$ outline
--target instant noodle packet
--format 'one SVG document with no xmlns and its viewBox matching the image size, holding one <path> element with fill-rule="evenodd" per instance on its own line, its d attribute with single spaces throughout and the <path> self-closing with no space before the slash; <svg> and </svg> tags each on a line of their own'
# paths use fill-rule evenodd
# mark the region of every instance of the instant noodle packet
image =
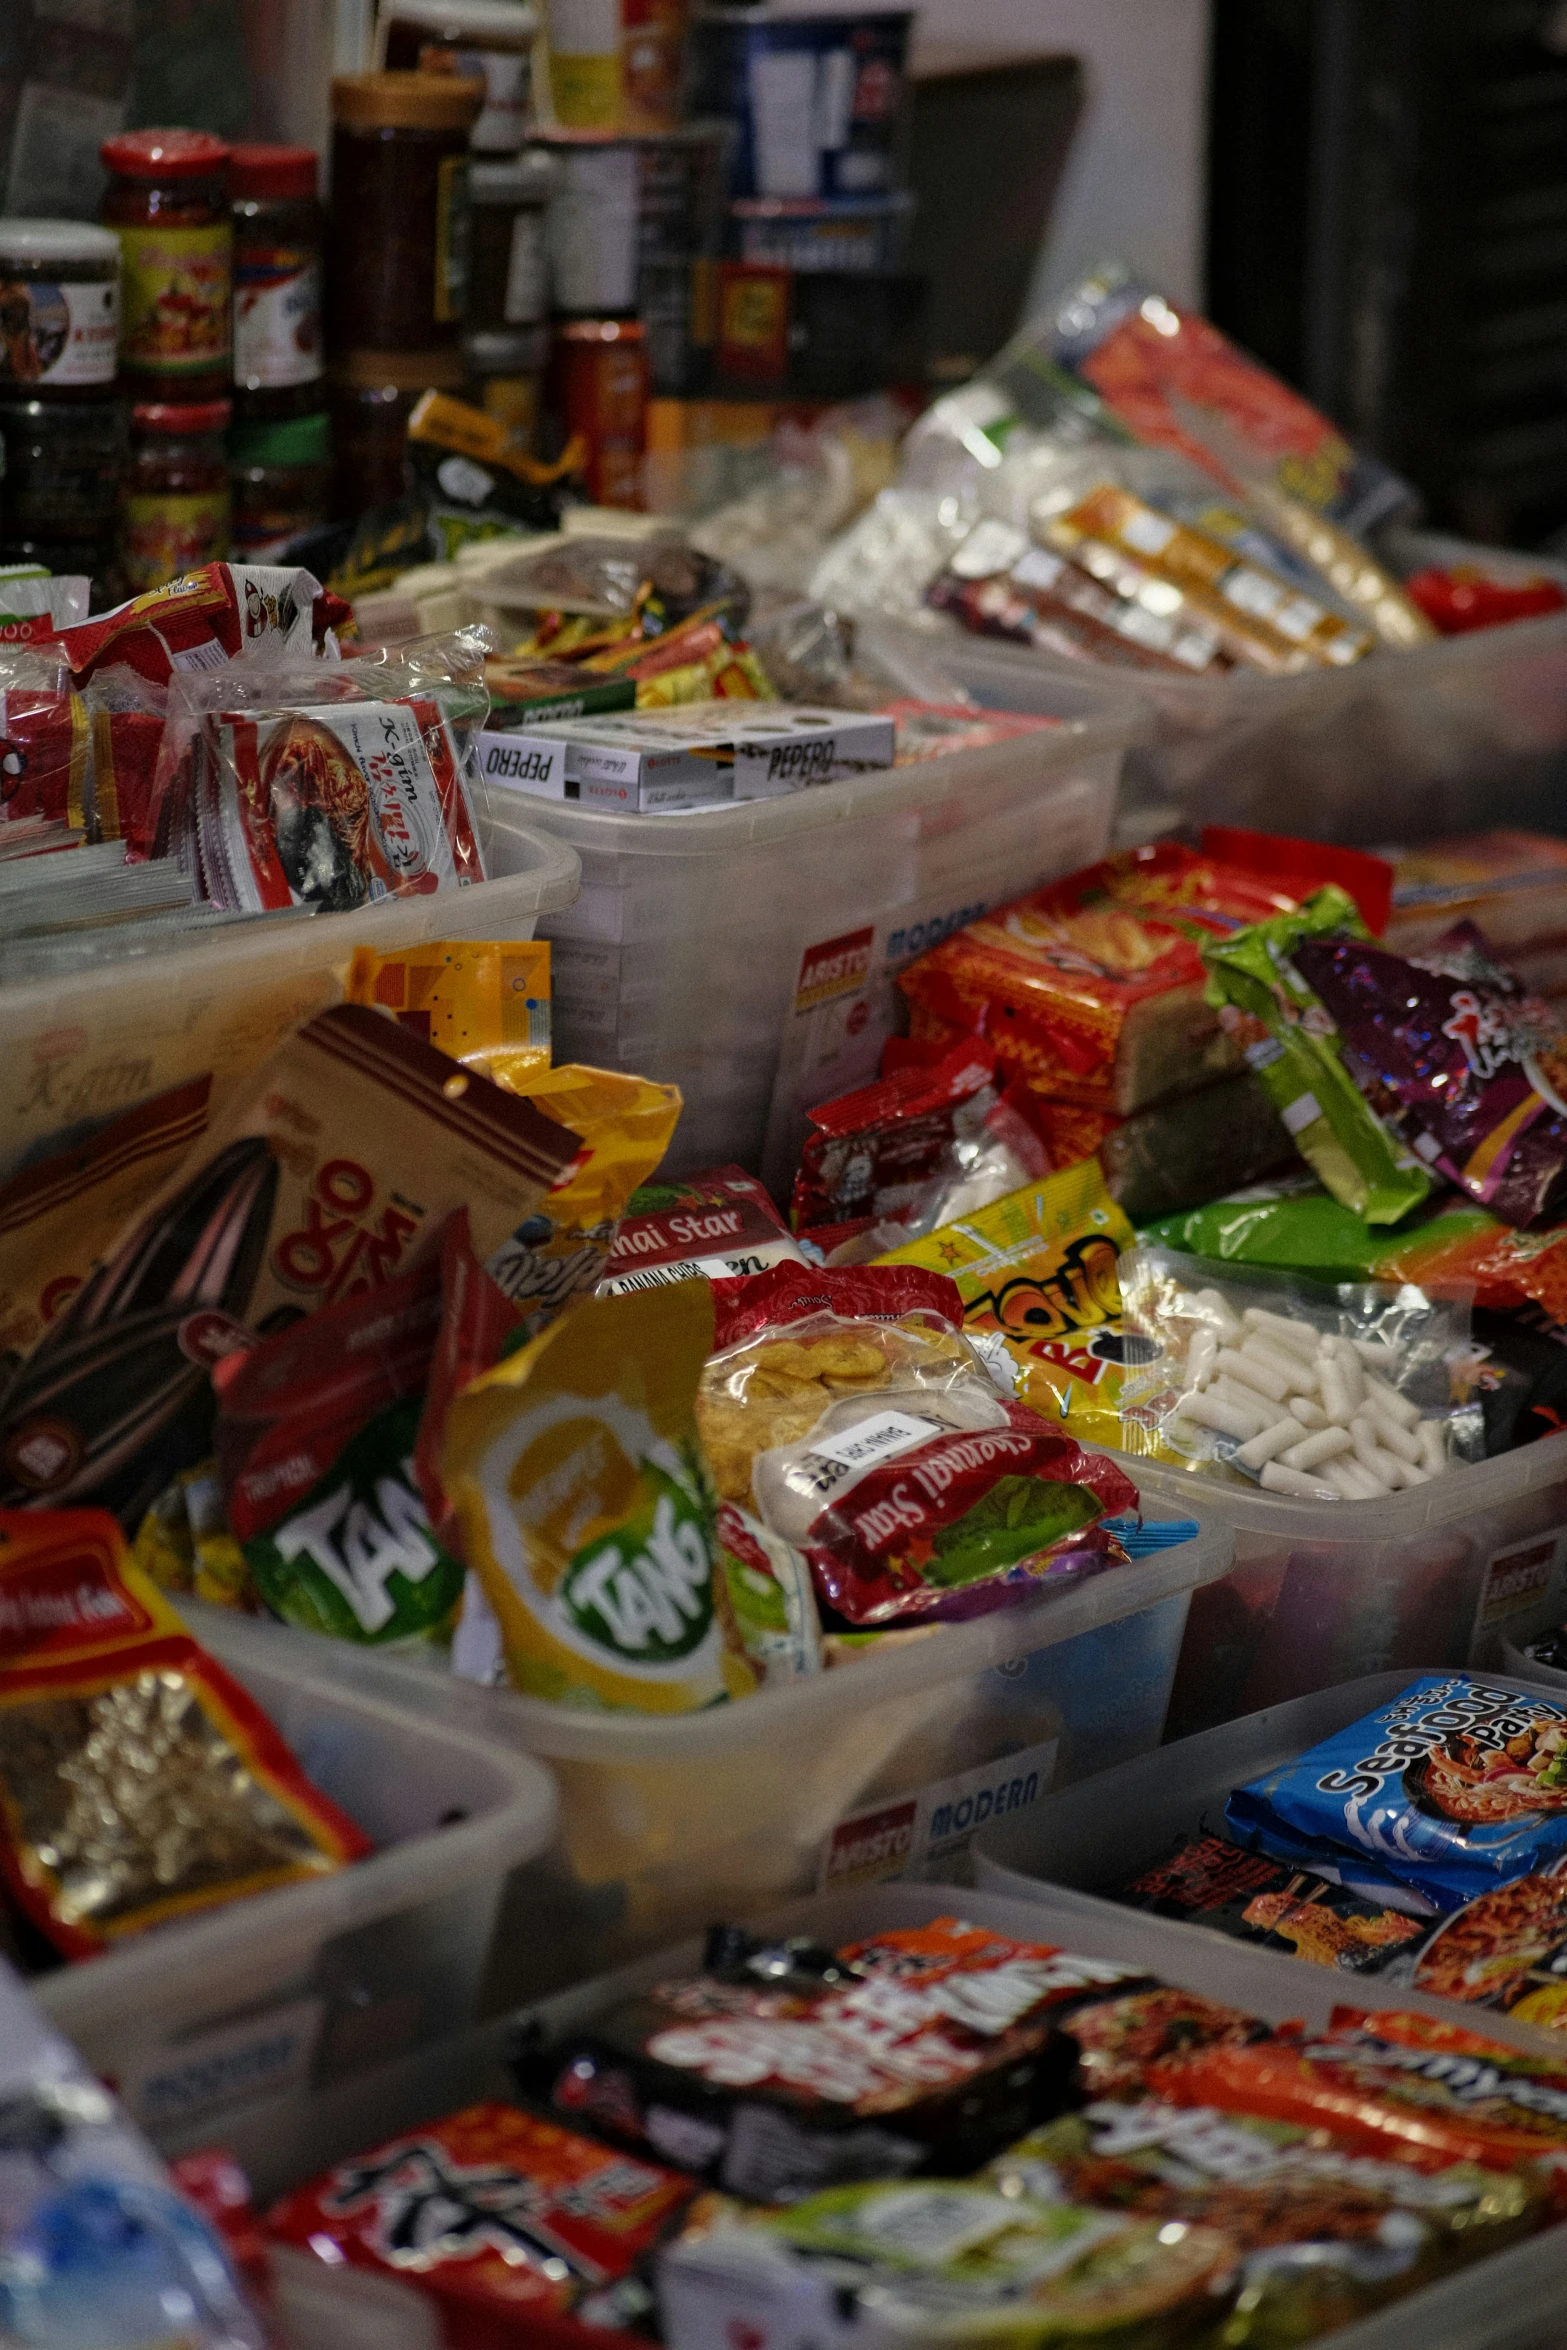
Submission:
<svg viewBox="0 0 1567 2350">
<path fill-rule="evenodd" d="M 1239 1055 L 1203 1001 L 1201 944 L 1294 906 L 1295 898 L 1259 877 L 1169 842 L 1119 853 L 971 923 L 910 965 L 897 981 L 915 1016 L 915 1034 L 927 1017 L 992 1044 L 1004 1077 L 1020 1079 L 1035 1092 L 1124 1116 L 1168 1094 L 1189 1091 L 1238 1067 Z"/>
<path fill-rule="evenodd" d="M 1354 954 L 1373 953 L 1353 898 L 1331 882 L 1312 894 L 1298 910 L 1277 914 L 1204 947 L 1208 1002 L 1216 1009 L 1225 1032 L 1263 1083 L 1298 1149 L 1333 1196 L 1373 1224 L 1395 1223 L 1423 1201 L 1431 1189 L 1430 1175 L 1366 1098 L 1347 1068 L 1332 1015 L 1314 988 L 1305 957 L 1313 940 L 1352 940 Z"/>
<path fill-rule="evenodd" d="M 1163 1917 L 1199 1925 L 1311 1963 L 1357 1973 L 1377 1973 L 1394 1966 L 1403 1974 L 1432 1931 L 1432 1916 L 1371 1899 L 1310 1872 L 1290 1867 L 1212 1835 L 1178 1838 L 1171 1849 L 1113 1894 L 1117 1902 Z"/>
<path fill-rule="evenodd" d="M 319 653 L 336 660 L 332 631 L 349 617 L 349 607 L 301 568 L 211 563 L 59 632 L 59 644 L 79 686 L 110 665 L 124 665 L 152 683 L 167 685 L 178 672 L 225 667 L 255 646 L 307 659 Z"/>
<path fill-rule="evenodd" d="M 587 1708 L 678 1714 L 749 1693 L 756 1676 L 728 1653 L 714 1591 L 715 1548 L 711 1486 L 697 1436 L 693 1401 L 713 1334 L 712 1289 L 694 1281 L 610 1298 L 578 1297 L 555 1323 L 455 1396 L 448 1413 L 440 1476 L 460 1523 L 463 1551 L 499 1623 L 510 1680 L 522 1693 Z"/>
<path fill-rule="evenodd" d="M 1390 1702 L 1229 1795 L 1224 1821 L 1238 1842 L 1320 1873 L 1401 1885 L 1441 1911 L 1459 1910 L 1473 1897 L 1527 1873 L 1548 1873 L 1567 1857 L 1567 1707 L 1542 1696 L 1456 1673 L 1421 1677 Z"/>
<path fill-rule="evenodd" d="M 100 1511 L 41 1514 L 0 1512 L 0 1874 L 21 1909 L 67 1957 L 86 1958 L 130 1935 L 248 1894 L 327 1875 L 373 1849 L 361 1831 L 309 1781 L 273 1726 L 240 1684 L 198 1646 L 160 1593 L 131 1562 L 114 1522 Z"/>
<path fill-rule="evenodd" d="M 962 1333 L 962 1304 L 952 1284 L 919 1267 L 876 1265 L 812 1271 L 785 1265 L 742 1282 L 716 1284 L 715 1351 L 703 1374 L 697 1409 L 700 1433 L 721 1501 L 720 1536 L 734 1557 L 781 1544 L 805 1562 L 820 1601 L 858 1629 L 915 1617 L 966 1617 L 1117 1562 L 1126 1555 L 1099 1519 L 1138 1508 L 1135 1488 L 1113 1462 L 1055 1434 L 1026 1405 L 1001 1399 Z"/>
<path fill-rule="evenodd" d="M 521 1092 L 528 1089 L 521 1079 L 549 1070 L 551 1047 L 550 949 L 548 941 L 483 942 L 465 940 L 437 941 L 384 954 L 367 945 L 355 947 L 345 988 L 345 1000 L 389 1011 L 401 1026 L 456 1060 L 496 1077 L 485 1056 L 498 1047 L 504 1055 L 502 1082 Z"/>
<path fill-rule="evenodd" d="M 1567 2031 L 1567 1876 L 1530 1874 L 1486 1893 L 1446 1919 L 1430 1934 L 1415 1963 L 1412 1980 L 1415 1989 L 1462 2002 L 1492 2007 L 1547 2031 Z"/>
</svg>

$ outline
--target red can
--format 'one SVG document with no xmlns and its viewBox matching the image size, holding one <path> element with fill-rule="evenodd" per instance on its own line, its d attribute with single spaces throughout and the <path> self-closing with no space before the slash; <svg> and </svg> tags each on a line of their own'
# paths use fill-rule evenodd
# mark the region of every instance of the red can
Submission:
<svg viewBox="0 0 1567 2350">
<path fill-rule="evenodd" d="M 580 434 L 590 451 L 584 474 L 592 501 L 605 506 L 637 508 L 642 504 L 641 474 L 646 432 L 648 378 L 643 326 L 638 320 L 580 319 L 559 324 L 555 331 L 556 410 L 568 438 Z"/>
</svg>

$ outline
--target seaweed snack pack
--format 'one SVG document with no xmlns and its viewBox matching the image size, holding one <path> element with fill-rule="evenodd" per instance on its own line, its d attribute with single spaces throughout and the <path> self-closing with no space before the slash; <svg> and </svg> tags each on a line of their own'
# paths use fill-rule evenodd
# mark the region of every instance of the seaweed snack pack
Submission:
<svg viewBox="0 0 1567 2350">
<path fill-rule="evenodd" d="M 526 1074 L 548 1070 L 551 1051 L 550 947 L 544 940 L 491 942 L 438 940 L 384 954 L 366 944 L 355 947 L 345 988 L 346 1000 L 387 1010 L 405 1028 L 454 1059 L 495 1076 L 486 1056 L 498 1049 L 504 1055 L 500 1080 L 521 1091 Z"/>
<path fill-rule="evenodd" d="M 900 2350 L 903 2345 L 984 2344 L 987 2350 L 1033 2350 L 1059 2342 L 1123 2341 L 1153 2350 L 1219 2324 L 1231 2307 L 1236 2246 L 1214 2227 L 1165 2225 L 1002 2192 L 983 2182 L 933 2180 L 841 2186 L 779 2213 L 755 2213 L 713 2197 L 697 2207 L 689 2227 L 659 2258 L 659 2289 L 667 2339 L 685 2350 L 733 2350 L 734 2344 L 777 2344 L 780 2350 Z"/>
<path fill-rule="evenodd" d="M 404 1270 L 452 1209 L 467 1204 L 476 1250 L 487 1258 L 532 1214 L 579 1147 L 578 1136 L 364 1007 L 342 1005 L 296 1030 L 55 1317 L 0 1397 L 0 1507 L 105 1506 L 133 1527 L 176 1471 L 204 1457 L 212 1419 L 211 1365 L 272 1326 L 382 1285 Z"/>
<path fill-rule="evenodd" d="M 1418 1154 L 1451 1182 L 1510 1224 L 1527 1227 L 1567 1206 L 1567 1037 L 1553 1012 L 1492 959 L 1478 930 L 1462 921 L 1414 958 L 1356 941 L 1330 938 L 1302 944 L 1296 958 L 1303 975 L 1337 1023 L 1350 1066 L 1364 1086 L 1390 1091 L 1407 1117 Z"/>
<path fill-rule="evenodd" d="M 974 2168 L 1060 2101 L 1071 2081 L 1073 2050 L 1056 2032 L 1063 2019 L 1145 1977 L 1137 1969 L 1009 1937 L 942 1915 L 924 1926 L 890 1929 L 832 1951 L 800 1941 L 770 1946 L 729 1927 L 713 1930 L 703 1972 L 667 1980 L 525 2057 L 524 2083 L 537 2086 L 561 2116 L 696 2171 L 731 2194 L 782 2202 L 849 2179 Z"/>
<path fill-rule="evenodd" d="M 736 1165 L 677 1179 L 640 1184 L 619 1222 L 599 1288 L 602 1295 L 661 1285 L 698 1275 L 714 1278 L 736 1277 L 762 1271 L 777 1263 L 806 1261 L 763 1185 Z"/>
<path fill-rule="evenodd" d="M 1332 1195 L 1372 1224 L 1395 1223 L 1424 1201 L 1431 1188 L 1430 1173 L 1364 1094 L 1348 1068 L 1333 1016 L 1313 986 L 1308 951 L 1315 940 L 1362 941 L 1368 937 L 1352 898 L 1331 882 L 1312 894 L 1298 910 L 1277 914 L 1204 948 L 1209 1003 L 1217 1010 L 1223 1029 L 1260 1079 L 1299 1151 Z M 1354 953 L 1377 953 L 1356 943 Z"/>
<path fill-rule="evenodd" d="M 1085 1442 L 1120 1444 L 1119 1398 L 1127 1360 L 1116 1260 L 1133 1242 L 1132 1228 L 1107 1191 L 1099 1165 L 1091 1157 L 886 1255 L 885 1264 L 926 1268 L 953 1281 L 961 1299 L 965 1334 L 980 1351 L 994 1381 L 1011 1385 L 1016 1399 Z"/>
<path fill-rule="evenodd" d="M 1129 2102 L 1097 2100 L 1038 2129 L 994 2161 L 984 2175 L 1002 2194 L 1223 2231 L 1242 2253 L 1240 2299 L 1222 2337 L 1232 2346 L 1303 2341 L 1343 2324 L 1530 2233 L 1544 2214 L 1537 2181 L 1457 2161 L 1431 2172 L 1367 2152 L 1302 2125 L 1135 2095 Z"/>
<path fill-rule="evenodd" d="M 0 1874 L 24 1914 L 69 1958 L 86 1958 L 137 1932 L 250 1893 L 323 1877 L 372 1849 L 360 1830 L 309 1781 L 270 1722 L 240 1685 L 192 1639 L 162 1596 L 129 1560 L 114 1522 L 99 1511 L 0 1515 Z"/>
<path fill-rule="evenodd" d="M 1123 1445 L 1130 1450 L 1161 1449 L 1166 1456 L 1254 1478 L 1267 1490 L 1318 1501 L 1377 1499 L 1445 1474 L 1455 1457 L 1478 1456 L 1484 1445 L 1479 1407 L 1453 1405 L 1462 1384 L 1469 1315 L 1461 1304 L 1430 1298 L 1412 1286 L 1343 1285 L 1336 1290 L 1140 1245 L 1120 1259 L 1119 1276 L 1126 1327 L 1140 1342 L 1139 1360 L 1122 1385 Z"/>
<path fill-rule="evenodd" d="M 697 1397 L 698 1427 L 722 1506 L 719 1535 L 731 1557 L 759 1572 L 769 1559 L 783 1580 L 797 1580 L 802 1560 L 820 1602 L 855 1627 L 976 1614 L 1114 1563 L 1125 1554 L 1099 1520 L 1137 1507 L 1136 1490 L 1113 1463 L 1052 1432 L 1034 1411 L 999 1396 L 962 1333 L 962 1303 L 951 1283 L 921 1267 L 877 1265 L 816 1271 L 790 1266 L 715 1288 L 714 1348 Z"/>
<path fill-rule="evenodd" d="M 1209 1834 L 1178 1838 L 1171 1849 L 1114 1892 L 1116 1901 L 1163 1917 L 1200 1925 L 1302 1960 L 1360 1974 L 1394 1973 L 1404 1981 L 1433 1928 L 1422 1901 L 1420 1916 L 1400 1905 L 1412 1898 L 1400 1890 L 1381 1900 Z"/>
<path fill-rule="evenodd" d="M 664 2165 L 620 2154 L 551 2120 L 490 2100 L 412 2130 L 340 2163 L 286 2197 L 265 2216 L 267 2236 L 331 2262 L 376 2271 L 415 2285 L 435 2302 L 454 2340 L 534 2342 L 533 2325 L 571 2315 L 581 2324 L 620 2329 L 647 2316 L 652 2298 L 641 2271 L 692 2197 L 695 2184 Z"/>
<path fill-rule="evenodd" d="M 1001 1071 L 1039 1094 L 1122 1115 L 1236 1069 L 1238 1054 L 1203 1003 L 1200 943 L 1294 906 L 1294 899 L 1259 877 L 1170 843 L 1116 855 L 978 920 L 925 954 L 898 977 L 917 1035 L 932 1034 L 954 1044 L 962 1034 L 984 1037 L 994 1048 Z"/>
<path fill-rule="evenodd" d="M 1442 1913 L 1462 1909 L 1471 1899 L 1528 1874 L 1549 1874 L 1567 1858 L 1567 1705 L 1460 1673 L 1417 1679 L 1399 1696 L 1295 1759 L 1230 1794 L 1225 1824 L 1238 1843 L 1358 1886 L 1382 1884 L 1403 1889 Z"/>
<path fill-rule="evenodd" d="M 714 1591 L 715 1548 L 711 1487 L 697 1438 L 693 1401 L 713 1335 L 712 1289 L 697 1280 L 607 1298 L 580 1297 L 551 1327 L 468 1386 L 450 1403 L 439 1473 L 460 1521 L 463 1551 L 499 1624 L 509 1679 L 522 1693 L 589 1708 L 677 1714 L 749 1693 L 755 1677 L 741 1659 L 729 1657 Z"/>
</svg>

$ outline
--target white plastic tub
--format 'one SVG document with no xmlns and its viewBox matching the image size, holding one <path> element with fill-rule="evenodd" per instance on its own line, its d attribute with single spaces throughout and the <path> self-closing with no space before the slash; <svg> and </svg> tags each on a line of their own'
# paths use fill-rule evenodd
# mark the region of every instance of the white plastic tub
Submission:
<svg viewBox="0 0 1567 2350">
<path fill-rule="evenodd" d="M 1325 2021 L 1325 2004 L 1413 2007 L 1561 2062 L 1564 2037 L 1482 2007 L 1415 1992 L 1394 1977 L 1341 1971 L 1247 1944 L 1202 1924 L 1159 1918 L 1117 1902 L 1096 1889 L 1126 1881 L 1185 1834 L 1196 1834 L 1205 1824 L 1218 1831 L 1229 1792 L 1298 1756 L 1396 1696 L 1419 1675 L 1401 1671 L 1377 1675 L 1245 1717 L 1139 1758 L 1097 1778 L 1090 1788 L 1068 1789 L 1038 1806 L 1025 1822 L 999 1824 L 976 1838 L 974 1872 L 985 1892 L 1044 1902 L 1052 1915 L 1049 1939 L 1070 1939 L 1082 1930 L 1102 1934 L 1123 1945 L 1109 1954 L 1141 1953 L 1162 1976 L 1179 1980 L 1184 1966 L 1200 1981 L 1204 1967 L 1221 1966 L 1235 1953 L 1274 1972 L 1279 2012 Z M 1504 1685 L 1561 1699 L 1543 1683 L 1508 1674 Z"/>
<path fill-rule="evenodd" d="M 763 1160 L 786 1026 L 799 1018 L 830 1018 L 833 999 L 850 1018 L 856 973 L 870 980 L 872 998 L 853 1016 L 858 1057 L 835 1082 L 830 1070 L 811 1099 L 821 1099 L 875 1073 L 878 1036 L 891 1030 L 895 971 L 960 923 L 1102 855 L 1109 841 L 1122 754 L 1145 721 L 1131 714 L 1125 690 L 1081 678 L 1065 680 L 1031 707 L 1063 721 L 1052 735 L 1003 742 L 770 800 L 664 816 L 618 815 L 517 796 L 514 816 L 496 793 L 496 838 L 512 824 L 550 832 L 581 856 L 583 890 L 574 905 L 539 922 L 553 944 L 553 1016 L 558 1055 L 680 1084 L 686 1104 L 668 1164 L 672 1174 L 738 1161 L 787 1189 L 797 1158 L 798 1133 L 783 1134 Z M 802 984 L 809 949 L 839 947 L 839 987 Z"/>
<path fill-rule="evenodd" d="M 228 2141 L 266 2196 L 307 2182 L 327 2166 L 479 2098 L 515 2095 L 505 2056 L 517 2021 L 536 2020 L 550 2036 L 575 2028 L 667 1976 L 700 1966 L 701 1943 L 693 1940 L 543 2002 L 525 2018 L 508 2019 L 318 2099 L 290 2125 L 261 2109 L 237 2119 Z M 1280 2023 L 1295 2015 L 1314 2027 L 1325 2024 L 1343 1986 L 1325 1970 L 1291 1969 L 1231 1942 L 1218 1951 L 1184 1946 L 1152 1960 L 1152 1947 L 1128 1942 L 1118 1928 L 1157 1923 L 1122 1911 L 1108 1918 L 951 1886 L 887 1885 L 794 1904 L 753 1921 L 767 1930 L 836 1944 L 894 1927 L 916 1927 L 953 1911 L 1001 1934 L 1064 1945 L 1087 1955 L 1157 1964 L 1165 1979 Z M 1333 2333 L 1334 2350 L 1407 2350 L 1411 2342 L 1445 2350 L 1561 2350 L 1561 2282 L 1567 2271 L 1567 2228 L 1558 2226 Z M 1410 1995 L 1398 2003 L 1445 2014 L 1440 2004 Z"/>
<path fill-rule="evenodd" d="M 513 1878 L 497 1935 L 486 2003 L 509 2002 L 604 1967 L 723 1916 L 818 1887 L 898 1875 L 951 1877 L 964 1871 L 971 1835 L 990 1815 L 1035 1804 L 1052 1787 L 1158 1743 L 1191 1592 L 1227 1571 L 1229 1539 L 1202 1527 L 1191 1541 L 1102 1574 L 1074 1589 L 942 1631 L 939 1636 L 729 1705 L 682 1716 L 590 1713 L 468 1684 L 420 1665 L 333 1643 L 343 1675 L 506 1748 L 532 1753 L 550 1766 L 561 1792 L 562 1839 L 547 1860 Z M 271 1627 L 281 1658 L 320 1649 L 319 1636 Z"/>
<path fill-rule="evenodd" d="M 187 2143 L 221 2139 L 226 2109 L 268 2088 L 285 2113 L 304 2101 L 312 2084 L 339 2078 L 468 2025 L 474 2018 L 504 1872 L 544 1851 L 556 1829 L 556 1796 L 548 1773 L 525 1757 L 414 1713 L 338 1669 L 333 1644 L 280 1648 L 267 1627 L 205 1609 L 199 1635 L 269 1714 L 311 1778 L 374 1838 L 375 1853 L 325 1879 L 257 1895 L 128 1940 L 116 1950 L 40 1978 L 29 1986 L 43 2011 L 117 2087 L 130 2114 L 160 2142 L 184 2129 Z"/>
<path fill-rule="evenodd" d="M 1230 1577 L 1194 1598 L 1169 1711 L 1172 1738 L 1383 1669 L 1501 1662 L 1503 1639 L 1521 1642 L 1567 1616 L 1567 1437 L 1565 1431 L 1489 1461 L 1461 1466 L 1422 1487 L 1368 1503 L 1313 1503 L 1145 1461 L 1124 1461 L 1148 1497 L 1167 1510 L 1194 1507 L 1235 1534 L 1235 1561 Z"/>
<path fill-rule="evenodd" d="M 484 834 L 489 881 L 360 910 L 240 928 L 190 944 L 93 965 L 77 974 L 0 986 L 0 1176 L 9 1171 L 29 1148 L 83 1119 L 101 1119 L 193 1078 L 210 1074 L 213 1116 L 293 1026 L 341 998 L 340 976 L 360 943 L 389 951 L 436 938 L 529 940 L 541 918 L 569 906 L 578 889 L 578 860 L 568 845 L 511 821 Z"/>
</svg>

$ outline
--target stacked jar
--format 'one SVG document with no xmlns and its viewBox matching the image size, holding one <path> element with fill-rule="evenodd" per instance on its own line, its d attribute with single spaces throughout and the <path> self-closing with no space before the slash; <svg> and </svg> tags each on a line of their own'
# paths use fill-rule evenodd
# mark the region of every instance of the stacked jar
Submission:
<svg viewBox="0 0 1567 2350">
<path fill-rule="evenodd" d="M 112 231 L 75 221 L 0 219 L 0 561 L 40 563 L 54 572 L 89 575 L 100 600 L 112 572 L 118 504 L 127 455 L 127 406 L 117 395 L 120 247 Z"/>
<path fill-rule="evenodd" d="M 476 157 L 514 154 L 525 142 L 530 106 L 532 56 L 538 29 L 536 13 L 527 0 L 383 0 L 378 29 L 380 62 L 388 68 L 451 74 L 484 82 L 484 102 L 470 130 L 470 148 Z"/>
<path fill-rule="evenodd" d="M 232 151 L 229 185 L 234 229 L 234 420 L 229 440 L 233 551 L 248 560 L 274 561 L 295 538 L 327 521 L 331 505 L 331 467 L 322 342 L 323 222 L 317 195 L 318 161 L 313 149 L 248 143 Z"/>
<path fill-rule="evenodd" d="M 549 352 L 549 281 L 545 212 L 558 177 L 551 159 L 536 146 L 504 160 L 476 160 L 471 171 L 471 247 L 467 327 L 462 344 L 467 397 L 503 423 L 520 454 L 537 453 L 543 384 Z"/>
<path fill-rule="evenodd" d="M 151 129 L 120 134 L 105 141 L 100 154 L 110 177 L 101 208 L 104 222 L 119 238 L 121 309 L 120 380 L 133 399 L 131 463 L 123 503 L 121 545 L 123 583 L 134 590 L 152 587 L 229 551 L 229 501 L 223 437 L 230 411 L 233 234 L 227 184 L 230 149 L 224 141 L 200 131 Z"/>
<path fill-rule="evenodd" d="M 333 430 L 339 458 L 337 501 L 345 515 L 403 494 L 403 433 L 408 414 L 424 389 L 457 390 L 462 384 L 461 326 L 467 303 L 469 134 L 485 102 L 485 83 L 477 78 L 391 69 L 337 77 L 333 83 L 333 236 L 328 262 Z"/>
</svg>

